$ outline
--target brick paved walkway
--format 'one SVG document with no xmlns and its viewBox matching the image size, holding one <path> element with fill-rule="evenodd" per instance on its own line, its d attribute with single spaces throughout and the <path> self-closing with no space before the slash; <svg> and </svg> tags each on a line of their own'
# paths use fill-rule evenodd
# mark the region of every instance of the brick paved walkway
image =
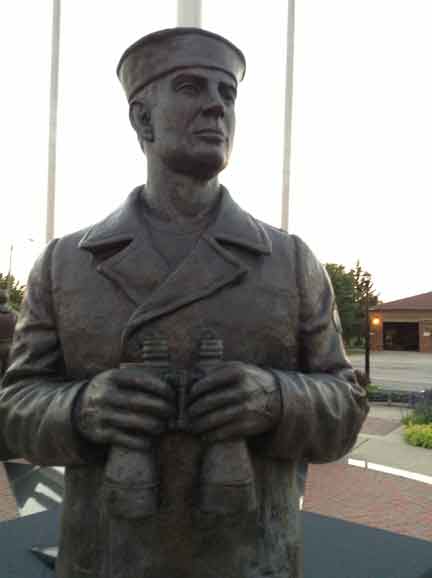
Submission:
<svg viewBox="0 0 432 578">
<path fill-rule="evenodd" d="M 413 537 L 432 541 L 432 486 L 427 484 L 340 463 L 314 465 L 310 467 L 303 508 L 308 511 Z"/>
<path fill-rule="evenodd" d="M 8 483 L 4 466 L 0 461 L 0 521 L 3 521 L 17 518 L 17 508 L 15 499 L 11 490 Z"/>
</svg>

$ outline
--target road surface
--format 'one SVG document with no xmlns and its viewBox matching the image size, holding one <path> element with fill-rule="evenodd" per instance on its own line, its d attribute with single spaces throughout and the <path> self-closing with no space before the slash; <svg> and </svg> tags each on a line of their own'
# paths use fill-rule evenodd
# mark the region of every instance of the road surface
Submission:
<svg viewBox="0 0 432 578">
<path fill-rule="evenodd" d="M 371 382 L 385 389 L 394 389 L 418 391 L 432 388 L 432 354 L 428 353 L 384 351 L 382 352 L 371 352 L 370 357 L 370 372 Z M 356 369 L 364 370 L 364 353 L 355 353 L 348 356 Z"/>
</svg>

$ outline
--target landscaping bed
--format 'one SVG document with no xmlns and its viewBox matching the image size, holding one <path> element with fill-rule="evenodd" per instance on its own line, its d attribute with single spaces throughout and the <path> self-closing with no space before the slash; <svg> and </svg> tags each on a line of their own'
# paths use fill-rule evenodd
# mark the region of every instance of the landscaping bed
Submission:
<svg viewBox="0 0 432 578">
<path fill-rule="evenodd" d="M 404 438 L 408 444 L 429 449 L 432 449 L 432 389 L 425 390 L 421 392 L 393 390 L 385 390 L 374 384 L 367 385 L 368 399 L 372 402 L 385 403 L 389 405 L 397 404 L 411 408 L 410 414 L 402 419 L 404 426 Z"/>
</svg>

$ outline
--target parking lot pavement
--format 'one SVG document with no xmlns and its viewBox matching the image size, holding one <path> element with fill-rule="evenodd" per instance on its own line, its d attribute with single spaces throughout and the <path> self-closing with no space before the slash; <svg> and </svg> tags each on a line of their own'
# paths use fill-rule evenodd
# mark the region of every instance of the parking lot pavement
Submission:
<svg viewBox="0 0 432 578">
<path fill-rule="evenodd" d="M 393 389 L 417 391 L 432 388 L 432 354 L 427 353 L 384 351 L 382 352 L 371 352 L 370 357 L 370 372 L 371 382 L 386 389 Z M 348 356 L 356 369 L 364 370 L 365 362 L 365 358 L 364 353 L 353 353 Z"/>
</svg>

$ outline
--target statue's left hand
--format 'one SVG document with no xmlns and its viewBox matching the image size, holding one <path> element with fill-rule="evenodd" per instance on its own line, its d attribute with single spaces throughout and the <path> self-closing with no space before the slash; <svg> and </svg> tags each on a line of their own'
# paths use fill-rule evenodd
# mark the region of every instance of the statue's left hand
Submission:
<svg viewBox="0 0 432 578">
<path fill-rule="evenodd" d="M 222 362 L 212 372 L 191 386 L 188 398 L 189 399 L 188 412 L 192 433 L 203 435 L 209 443 L 231 439 L 242 438 L 260 434 L 273 429 L 279 422 L 282 407 L 280 390 L 273 374 L 256 366 L 235 362 Z"/>
</svg>

